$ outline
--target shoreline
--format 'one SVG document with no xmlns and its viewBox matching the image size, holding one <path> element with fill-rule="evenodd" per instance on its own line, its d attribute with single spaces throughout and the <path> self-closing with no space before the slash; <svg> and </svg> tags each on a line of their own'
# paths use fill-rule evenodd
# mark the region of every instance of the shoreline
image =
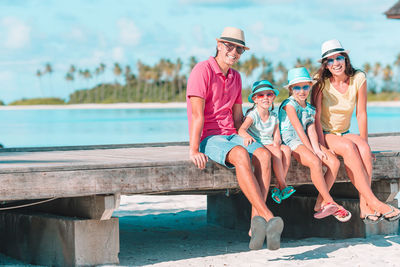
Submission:
<svg viewBox="0 0 400 267">
<path fill-rule="evenodd" d="M 26 105 L 0 106 L 0 110 L 45 110 L 68 109 L 152 109 L 175 108 L 186 108 L 186 102 L 170 102 L 166 103 L 123 103 L 101 104 L 77 104 L 55 105 Z M 366 106 L 375 107 L 400 107 L 400 101 L 378 101 L 374 102 L 368 102 Z M 243 103 L 243 107 L 250 107 L 252 104 L 245 102 L 247 103 Z M 280 104 L 279 102 L 275 104 Z"/>
</svg>

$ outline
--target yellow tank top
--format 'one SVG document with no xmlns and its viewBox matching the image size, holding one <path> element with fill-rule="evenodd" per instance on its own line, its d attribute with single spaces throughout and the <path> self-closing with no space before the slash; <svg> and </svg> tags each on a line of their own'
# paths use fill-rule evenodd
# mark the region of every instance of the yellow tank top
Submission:
<svg viewBox="0 0 400 267">
<path fill-rule="evenodd" d="M 321 124 L 324 131 L 339 134 L 343 133 L 349 130 L 350 126 L 351 119 L 357 99 L 357 93 L 358 91 L 366 80 L 366 77 L 364 73 L 358 70 L 355 75 L 350 78 L 348 90 L 343 94 L 336 90 L 330 82 L 328 77 L 325 81 L 325 86 L 322 92 L 321 115 Z"/>
</svg>

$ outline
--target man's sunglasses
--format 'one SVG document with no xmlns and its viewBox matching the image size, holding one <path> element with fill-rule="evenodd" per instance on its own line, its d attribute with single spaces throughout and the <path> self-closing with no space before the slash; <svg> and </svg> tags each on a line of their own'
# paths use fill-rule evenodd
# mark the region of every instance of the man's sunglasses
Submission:
<svg viewBox="0 0 400 267">
<path fill-rule="evenodd" d="M 234 44 L 223 42 L 222 42 L 225 46 L 228 52 L 230 52 L 235 48 L 236 48 L 236 52 L 239 54 L 243 54 L 245 51 L 245 49 L 243 47 L 234 45 Z"/>
<path fill-rule="evenodd" d="M 335 58 L 331 58 L 327 59 L 327 66 L 331 66 L 333 65 L 335 60 L 339 62 L 341 62 L 345 60 L 345 57 L 341 55 L 339 56 L 338 56 Z"/>
<path fill-rule="evenodd" d="M 303 85 L 305 86 L 300 87 L 302 86 L 293 86 L 292 89 L 296 91 L 299 91 L 303 89 L 305 91 L 307 91 L 311 88 L 310 85 Z"/>
</svg>

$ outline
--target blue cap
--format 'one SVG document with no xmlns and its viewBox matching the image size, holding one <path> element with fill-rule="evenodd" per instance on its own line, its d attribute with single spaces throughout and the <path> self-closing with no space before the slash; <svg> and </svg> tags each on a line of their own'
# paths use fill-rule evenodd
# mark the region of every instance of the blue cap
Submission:
<svg viewBox="0 0 400 267">
<path fill-rule="evenodd" d="M 248 100 L 250 103 L 254 103 L 253 99 L 252 98 L 254 95 L 255 94 L 262 91 L 265 91 L 272 90 L 277 97 L 279 95 L 279 91 L 273 87 L 273 85 L 267 80 L 261 80 L 253 83 L 252 90 L 251 94 L 248 96 Z"/>
<path fill-rule="evenodd" d="M 313 79 L 311 78 L 309 73 L 305 67 L 300 67 L 298 68 L 294 68 L 289 70 L 288 73 L 288 84 L 285 86 L 283 87 L 287 88 L 292 85 L 297 83 L 306 82 L 312 82 L 313 84 Z"/>
</svg>

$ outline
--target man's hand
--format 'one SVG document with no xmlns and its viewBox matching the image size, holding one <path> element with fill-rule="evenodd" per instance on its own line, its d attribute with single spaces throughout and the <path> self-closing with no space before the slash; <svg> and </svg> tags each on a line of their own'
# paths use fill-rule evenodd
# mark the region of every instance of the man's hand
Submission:
<svg viewBox="0 0 400 267">
<path fill-rule="evenodd" d="M 205 154 L 198 151 L 190 151 L 190 158 L 194 165 L 201 169 L 204 169 L 206 166 L 206 162 L 208 161 L 208 157 Z"/>
</svg>

